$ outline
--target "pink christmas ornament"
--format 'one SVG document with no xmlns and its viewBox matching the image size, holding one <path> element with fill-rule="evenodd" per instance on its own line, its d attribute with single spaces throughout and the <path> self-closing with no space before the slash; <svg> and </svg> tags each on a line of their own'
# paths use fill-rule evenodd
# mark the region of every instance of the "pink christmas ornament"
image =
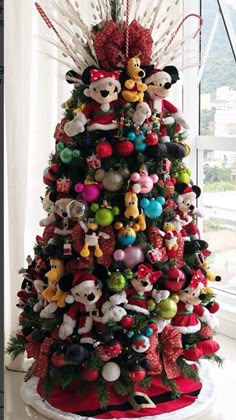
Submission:
<svg viewBox="0 0 236 420">
<path fill-rule="evenodd" d="M 125 255 L 124 260 L 123 260 L 127 267 L 132 269 L 134 266 L 144 261 L 144 256 L 143 252 L 141 248 L 137 246 L 127 246 L 124 251 Z"/>
</svg>

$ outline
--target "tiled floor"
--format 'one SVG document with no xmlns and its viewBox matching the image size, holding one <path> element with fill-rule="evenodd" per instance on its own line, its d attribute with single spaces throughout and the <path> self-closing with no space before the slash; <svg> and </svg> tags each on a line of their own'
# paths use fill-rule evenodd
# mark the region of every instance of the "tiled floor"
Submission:
<svg viewBox="0 0 236 420">
<path fill-rule="evenodd" d="M 217 335 L 216 340 L 221 344 L 221 349 L 219 353 L 225 360 L 223 369 L 218 369 L 214 364 L 214 373 L 217 386 L 217 397 L 211 407 L 210 407 L 200 415 L 192 417 L 188 417 L 189 420 L 232 420 L 236 419 L 235 408 L 236 370 L 236 341 L 228 337 L 221 335 Z M 22 402 L 19 391 L 23 378 L 24 373 L 9 371 L 5 371 L 5 401 L 4 420 L 28 420 L 26 419 L 42 420 L 46 418 L 37 413 L 32 408 L 27 406 Z"/>
</svg>

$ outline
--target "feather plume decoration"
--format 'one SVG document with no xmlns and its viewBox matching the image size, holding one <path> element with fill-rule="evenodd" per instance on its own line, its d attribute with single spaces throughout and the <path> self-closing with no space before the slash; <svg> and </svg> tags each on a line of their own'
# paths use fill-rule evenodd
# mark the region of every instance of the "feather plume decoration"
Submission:
<svg viewBox="0 0 236 420">
<path fill-rule="evenodd" d="M 198 15 L 190 14 L 184 17 L 182 13 L 183 0 L 156 0 L 154 4 L 152 0 L 141 1 L 143 0 L 89 0 L 85 2 L 81 0 L 56 0 L 52 2 L 47 0 L 40 0 L 34 4 L 50 30 L 54 33 L 54 37 L 50 41 L 59 51 L 58 61 L 63 62 L 69 68 L 75 68 L 80 75 L 87 66 L 103 67 L 108 70 L 123 66 L 129 50 L 135 52 L 140 45 L 140 54 L 142 58 L 142 51 L 149 42 L 150 52 L 149 62 L 160 68 L 166 65 L 177 65 L 181 70 L 182 62 L 182 51 L 188 55 L 188 67 L 194 60 L 191 49 L 191 44 L 202 26 L 202 20 Z M 196 27 L 191 36 L 184 36 L 184 30 L 187 19 L 191 20 L 191 26 Z M 118 56 L 117 66 L 111 61 L 108 65 L 110 51 Z M 127 31 L 127 22 L 130 23 Z M 132 47 L 132 42 L 137 44 Z M 143 36 L 143 46 L 141 45 Z"/>
</svg>

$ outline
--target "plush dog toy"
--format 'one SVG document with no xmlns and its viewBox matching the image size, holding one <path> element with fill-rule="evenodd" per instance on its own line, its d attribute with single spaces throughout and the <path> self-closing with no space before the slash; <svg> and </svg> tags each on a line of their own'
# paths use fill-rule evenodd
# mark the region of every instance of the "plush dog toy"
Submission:
<svg viewBox="0 0 236 420">
<path fill-rule="evenodd" d="M 133 57 L 128 60 L 126 67 L 126 71 L 128 75 L 130 78 L 126 80 L 124 84 L 125 88 L 126 89 L 123 89 L 121 93 L 123 98 L 128 102 L 142 102 L 144 97 L 144 92 L 145 92 L 147 88 L 146 84 L 142 82 L 142 78 L 146 77 L 145 76 L 145 71 L 139 66 L 141 66 L 141 62 L 139 58 L 137 57 Z"/>
<path fill-rule="evenodd" d="M 60 277 L 64 274 L 64 262 L 56 258 L 50 258 L 50 264 L 51 268 L 45 275 L 48 281 L 48 285 L 46 289 L 41 293 L 42 298 L 48 302 L 48 304 L 40 313 L 40 318 L 48 318 L 56 311 L 57 307 L 61 307 L 65 306 L 65 295 L 57 288 Z"/>
</svg>

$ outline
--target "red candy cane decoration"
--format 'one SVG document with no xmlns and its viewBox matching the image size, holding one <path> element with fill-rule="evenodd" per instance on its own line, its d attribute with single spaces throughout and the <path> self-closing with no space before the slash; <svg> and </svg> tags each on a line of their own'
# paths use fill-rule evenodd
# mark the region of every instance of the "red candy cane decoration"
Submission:
<svg viewBox="0 0 236 420">
<path fill-rule="evenodd" d="M 68 54 L 77 66 L 77 64 L 75 60 L 71 55 L 68 47 L 53 24 L 42 8 L 38 2 L 35 2 L 35 5 L 39 13 L 43 19 L 44 21 L 50 29 L 52 29 L 57 36 L 60 41 L 64 47 L 65 47 L 69 54 Z"/>
<path fill-rule="evenodd" d="M 193 17 L 197 17 L 199 20 L 199 27 L 195 33 L 194 32 L 193 39 L 194 39 L 200 31 L 203 24 L 203 20 L 202 17 L 196 14 L 187 14 L 182 20 L 175 31 L 172 35 L 167 45 L 164 50 L 165 52 L 167 49 L 173 41 L 179 30 L 183 24 L 188 18 Z"/>
<path fill-rule="evenodd" d="M 126 0 L 126 23 L 125 40 L 125 45 L 126 57 L 128 60 L 129 56 L 129 15 L 130 7 L 129 0 Z"/>
</svg>

